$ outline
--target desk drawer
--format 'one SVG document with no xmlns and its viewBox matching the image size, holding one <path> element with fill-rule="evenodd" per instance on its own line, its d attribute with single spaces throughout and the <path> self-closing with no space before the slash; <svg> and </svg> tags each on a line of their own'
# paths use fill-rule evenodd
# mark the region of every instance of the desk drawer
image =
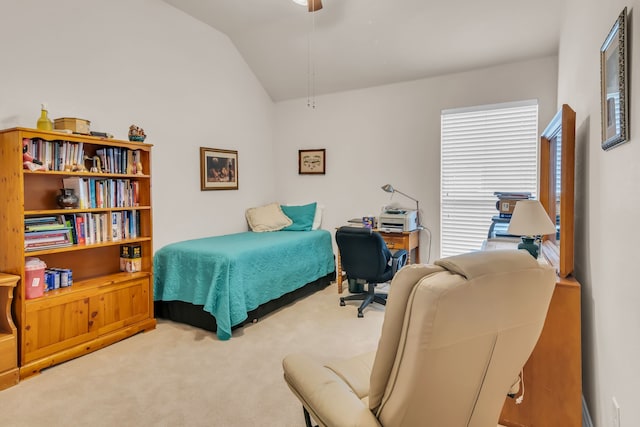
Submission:
<svg viewBox="0 0 640 427">
<path fill-rule="evenodd" d="M 390 250 L 405 249 L 407 249 L 406 244 L 406 239 L 402 236 L 396 236 L 384 235 L 383 238 L 387 245 Z"/>
</svg>

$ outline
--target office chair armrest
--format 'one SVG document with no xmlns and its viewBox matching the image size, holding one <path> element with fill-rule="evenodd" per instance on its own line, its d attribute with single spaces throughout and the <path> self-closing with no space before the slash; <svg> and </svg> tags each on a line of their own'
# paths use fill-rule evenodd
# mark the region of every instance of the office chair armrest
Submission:
<svg viewBox="0 0 640 427">
<path fill-rule="evenodd" d="M 408 256 L 408 252 L 404 249 L 400 249 L 393 253 L 391 260 L 392 260 L 392 270 L 394 274 L 407 263 Z"/>
</svg>

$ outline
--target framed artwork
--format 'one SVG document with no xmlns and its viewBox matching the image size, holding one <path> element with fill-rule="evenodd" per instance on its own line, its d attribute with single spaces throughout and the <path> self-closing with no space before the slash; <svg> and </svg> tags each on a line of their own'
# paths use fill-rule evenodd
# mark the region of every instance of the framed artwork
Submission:
<svg viewBox="0 0 640 427">
<path fill-rule="evenodd" d="M 600 50 L 601 78 L 602 149 L 607 150 L 629 140 L 628 125 L 628 117 L 627 50 L 626 43 L 627 11 L 625 7 L 612 27 Z"/>
<path fill-rule="evenodd" d="M 201 185 L 201 190 L 238 190 L 238 155 L 237 151 L 200 147 L 200 163 Z"/>
<path fill-rule="evenodd" d="M 299 150 L 299 158 L 298 162 L 299 170 L 299 174 L 325 174 L 326 168 L 326 160 L 325 156 L 326 154 L 325 149 L 312 149 L 308 150 Z"/>
</svg>

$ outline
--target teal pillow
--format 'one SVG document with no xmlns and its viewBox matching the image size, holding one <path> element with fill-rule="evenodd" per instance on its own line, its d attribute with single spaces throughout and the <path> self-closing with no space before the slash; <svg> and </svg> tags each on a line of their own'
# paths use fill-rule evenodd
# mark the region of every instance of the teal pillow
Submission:
<svg viewBox="0 0 640 427">
<path fill-rule="evenodd" d="M 316 211 L 316 202 L 310 204 L 298 206 L 288 206 L 282 205 L 281 208 L 285 215 L 291 219 L 294 223 L 282 229 L 289 231 L 311 231 Z"/>
</svg>

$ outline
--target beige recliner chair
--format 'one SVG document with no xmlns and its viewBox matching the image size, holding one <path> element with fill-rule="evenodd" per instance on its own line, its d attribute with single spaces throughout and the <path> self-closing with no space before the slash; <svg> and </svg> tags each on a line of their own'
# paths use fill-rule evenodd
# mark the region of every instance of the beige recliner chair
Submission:
<svg viewBox="0 0 640 427">
<path fill-rule="evenodd" d="M 320 426 L 453 427 L 461 426 L 480 427 L 496 426 L 505 399 L 537 341 L 544 323 L 556 276 L 553 269 L 539 264 L 528 252 L 514 250 L 476 252 L 439 260 L 433 265 L 409 265 L 400 270 L 392 281 L 377 352 L 322 364 L 308 356 L 300 354 L 287 355 L 283 361 L 284 379 L 302 403 L 307 424 L 311 425 L 310 415 Z"/>
</svg>

